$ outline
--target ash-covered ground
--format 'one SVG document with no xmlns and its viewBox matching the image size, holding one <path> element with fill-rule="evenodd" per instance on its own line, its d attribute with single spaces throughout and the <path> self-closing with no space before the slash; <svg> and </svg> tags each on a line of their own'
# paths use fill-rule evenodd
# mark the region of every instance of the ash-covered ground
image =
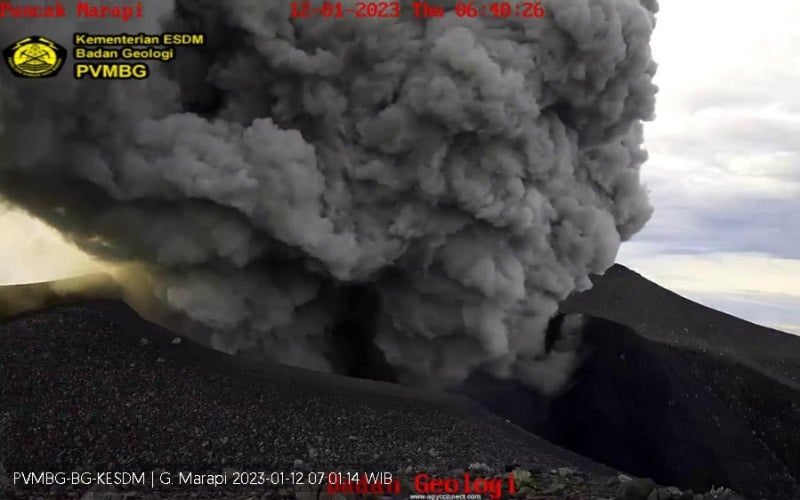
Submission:
<svg viewBox="0 0 800 500">
<path fill-rule="evenodd" d="M 542 440 L 486 411 L 473 401 L 449 394 L 411 390 L 395 385 L 325 374 L 284 366 L 251 362 L 202 347 L 146 322 L 120 302 L 106 300 L 52 308 L 19 316 L 0 325 L 0 402 L 5 409 L 0 416 L 0 493 L 6 498 L 160 499 L 165 498 L 329 499 L 333 496 L 309 484 L 249 487 L 178 484 L 140 487 L 112 486 L 83 486 L 25 487 L 14 477 L 15 472 L 76 471 L 80 473 L 157 471 L 177 478 L 179 472 L 232 475 L 234 471 L 367 472 L 389 471 L 402 480 L 402 492 L 393 498 L 409 498 L 416 473 L 424 472 L 439 477 L 458 477 L 466 471 L 477 477 L 506 477 L 510 471 L 524 470 L 531 473 L 516 498 L 649 500 L 653 491 L 665 498 L 701 500 L 742 498 L 729 493 L 718 492 L 702 495 L 675 488 L 659 488 L 650 479 L 635 479 Z"/>
<path fill-rule="evenodd" d="M 704 308 L 666 292 L 619 265 L 597 280 L 597 289 L 564 305 L 565 311 L 602 304 L 607 316 L 589 321 L 581 337 L 587 354 L 570 387 L 555 398 L 538 394 L 522 385 L 491 378 L 471 379 L 459 390 L 472 398 L 323 373 L 233 357 L 201 346 L 146 321 L 118 300 L 83 301 L 79 307 L 58 306 L 17 316 L 0 326 L 1 399 L 4 409 L 1 436 L 5 467 L 87 467 L 103 470 L 156 467 L 217 471 L 229 468 L 389 470 L 413 474 L 421 471 L 452 475 L 474 463 L 486 463 L 493 474 L 517 466 L 535 471 L 541 494 L 585 494 L 592 498 L 640 498 L 623 495 L 618 470 L 688 490 L 707 491 L 713 486 L 729 486 L 753 499 L 793 498 L 797 492 L 794 430 L 797 420 L 796 389 L 784 379 L 753 369 L 748 359 L 766 363 L 780 352 L 787 363 L 798 340 Z M 627 300 L 631 289 L 643 306 L 657 297 L 675 310 L 675 323 L 647 323 L 648 332 L 665 331 L 661 340 L 639 333 L 624 315 L 612 307 L 617 299 Z M 698 338 L 688 317 L 711 329 L 717 324 L 754 338 L 743 347 L 730 342 L 725 353 L 693 348 Z M 616 297 L 604 298 L 604 279 L 613 280 Z M 677 327 L 686 335 L 680 343 L 667 334 Z M 653 484 L 637 482 L 642 489 L 646 500 Z M 552 445 L 540 437 L 584 455 Z"/>
</svg>

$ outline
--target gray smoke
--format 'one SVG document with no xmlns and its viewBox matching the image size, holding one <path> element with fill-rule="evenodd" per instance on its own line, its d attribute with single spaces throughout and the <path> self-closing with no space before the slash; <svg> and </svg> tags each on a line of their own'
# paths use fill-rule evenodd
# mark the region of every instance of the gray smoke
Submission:
<svg viewBox="0 0 800 500">
<path fill-rule="evenodd" d="M 180 48 L 175 62 L 150 64 L 153 74 L 145 81 L 74 81 L 67 67 L 57 79 L 33 81 L 3 75 L 0 84 L 0 194 L 50 224 L 97 257 L 145 266 L 158 299 L 194 321 L 190 333 L 218 348 L 321 370 L 342 370 L 337 359 L 355 341 L 372 343 L 405 382 L 449 384 L 478 369 L 552 391 L 573 367 L 568 350 L 544 351 L 545 330 L 560 301 L 573 291 L 589 287 L 588 273 L 601 273 L 613 263 L 620 244 L 644 226 L 652 211 L 639 175 L 647 154 L 642 148 L 642 121 L 653 117 L 655 90 L 649 42 L 656 8 L 655 0 L 544 0 L 545 19 L 460 19 L 452 12 L 439 19 L 416 19 L 407 3 L 401 19 L 291 19 L 291 3 L 254 0 L 146 2 L 147 19 L 84 24 L 54 21 L 4 23 L 3 44 L 35 33 L 68 45 L 76 29 L 92 33 L 180 31 L 205 32 L 210 42 L 200 49 Z M 452 11 L 455 1 L 438 2 Z"/>
</svg>

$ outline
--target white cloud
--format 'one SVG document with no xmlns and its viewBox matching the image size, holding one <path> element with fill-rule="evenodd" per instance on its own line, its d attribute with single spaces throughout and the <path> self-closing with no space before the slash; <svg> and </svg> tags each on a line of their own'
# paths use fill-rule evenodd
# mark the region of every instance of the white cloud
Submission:
<svg viewBox="0 0 800 500">
<path fill-rule="evenodd" d="M 683 295 L 742 317 L 789 331 L 800 330 L 800 181 L 800 94 L 795 90 L 800 82 L 800 30 L 800 3 L 790 0 L 776 0 L 757 7 L 746 0 L 692 2 L 685 0 L 662 2 L 653 41 L 653 53 L 660 66 L 656 81 L 660 88 L 655 122 L 646 125 L 646 144 L 651 156 L 642 175 L 649 187 L 656 211 L 649 225 L 633 241 L 623 246 L 619 261 Z"/>
<path fill-rule="evenodd" d="M 672 254 L 661 252 L 660 247 L 645 243 L 634 243 L 624 246 L 619 260 L 647 278 L 666 287 L 687 298 L 756 323 L 793 333 L 800 333 L 800 279 L 800 260 L 778 258 L 762 254 L 726 253 L 716 252 L 688 254 Z"/>
<path fill-rule="evenodd" d="M 635 262 L 635 269 L 659 281 L 670 281 L 674 287 L 686 290 L 706 292 L 721 291 L 733 293 L 781 294 L 800 298 L 800 260 L 776 258 L 768 255 L 758 254 L 712 252 L 700 255 L 663 253 L 654 255 L 652 251 L 648 252 L 637 252 L 629 247 L 621 252 L 621 257 L 631 264 Z"/>
</svg>

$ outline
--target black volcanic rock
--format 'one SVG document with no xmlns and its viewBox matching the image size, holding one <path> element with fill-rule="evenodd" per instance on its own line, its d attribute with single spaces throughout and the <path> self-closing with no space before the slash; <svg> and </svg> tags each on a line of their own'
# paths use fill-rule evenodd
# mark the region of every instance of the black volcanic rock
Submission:
<svg viewBox="0 0 800 500">
<path fill-rule="evenodd" d="M 592 458 L 636 474 L 652 477 L 660 482 L 703 491 L 714 485 L 728 486 L 753 498 L 800 498 L 797 478 L 800 441 L 795 431 L 800 423 L 797 390 L 727 358 L 674 347 L 643 339 L 633 331 L 617 323 L 596 319 L 589 323 L 586 340 L 595 346 L 594 354 L 578 373 L 575 386 L 551 405 L 549 419 L 538 433 L 544 437 Z"/>
<path fill-rule="evenodd" d="M 618 264 L 594 281 L 594 288 L 569 299 L 562 307 L 564 313 L 583 313 L 589 318 L 583 335 L 592 352 L 575 376 L 574 384 L 566 393 L 550 401 L 515 383 L 478 375 L 461 389 L 495 412 L 553 442 L 608 465 L 667 484 L 702 492 L 714 486 L 727 486 L 753 499 L 800 499 L 800 385 L 800 338 L 756 325 L 696 304 L 656 285 Z"/>
<path fill-rule="evenodd" d="M 562 304 L 562 311 L 579 313 L 616 322 L 635 330 L 639 335 L 657 342 L 728 358 L 797 388 L 800 383 L 800 337 L 757 325 L 693 302 L 647 280 L 640 275 L 620 265 L 615 265 L 602 276 L 593 277 L 593 288 L 587 292 L 576 294 Z"/>
<path fill-rule="evenodd" d="M 0 461 L 8 467 L 66 468 L 77 466 L 111 467 L 184 466 L 218 471 L 227 464 L 289 469 L 297 459 L 307 467 L 351 466 L 440 471 L 483 460 L 501 472 L 511 462 L 539 471 L 568 465 L 583 472 L 592 493 L 612 498 L 619 484 L 605 481 L 616 472 L 599 463 L 662 483 L 703 492 L 714 486 L 728 486 L 754 500 L 800 499 L 800 438 L 795 431 L 800 427 L 800 339 L 749 323 L 688 301 L 617 265 L 595 280 L 594 289 L 570 298 L 561 310 L 589 316 L 583 336 L 590 353 L 569 390 L 552 400 L 517 384 L 476 374 L 459 391 L 521 427 L 594 460 L 587 460 L 529 434 L 459 397 L 409 390 L 398 386 L 254 362 L 213 351 L 188 340 L 173 345 L 174 333 L 145 321 L 117 299 L 83 302 L 81 307 L 58 307 L 17 316 L 0 325 Z M 559 318 L 548 331 L 548 344 L 557 342 Z M 25 297 L 26 290 L 17 287 L 1 297 Z M 57 294 L 45 302 L 58 304 L 66 298 Z"/>
<path fill-rule="evenodd" d="M 56 307 L 17 316 L 0 324 L 0 463 L 9 475 L 16 471 L 70 471 L 78 467 L 98 471 L 148 471 L 155 467 L 171 471 L 222 472 L 226 466 L 249 471 L 329 471 L 344 468 L 367 472 L 407 470 L 442 474 L 480 462 L 501 473 L 512 462 L 533 471 L 567 467 L 580 472 L 581 487 L 603 498 L 614 496 L 608 478 L 617 472 L 553 445 L 501 420 L 466 398 L 405 388 L 397 385 L 331 375 L 278 365 L 253 362 L 208 349 L 186 339 L 175 342 L 175 334 L 145 321 L 119 300 L 86 302 L 80 307 Z M 238 498 L 263 498 L 269 488 L 260 485 L 253 497 L 242 489 Z M 197 489 L 186 486 L 164 490 L 171 497 Z M 209 498 L 213 492 L 202 490 L 197 498 Z M 217 496 L 235 497 L 216 490 Z"/>
</svg>

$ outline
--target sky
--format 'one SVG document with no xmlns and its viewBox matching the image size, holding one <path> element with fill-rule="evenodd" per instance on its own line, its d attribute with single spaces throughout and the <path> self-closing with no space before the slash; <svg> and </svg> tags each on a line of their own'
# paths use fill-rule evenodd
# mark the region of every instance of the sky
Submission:
<svg viewBox="0 0 800 500">
<path fill-rule="evenodd" d="M 760 324 L 800 334 L 800 143 L 800 92 L 800 53 L 792 49 L 800 46 L 800 3 L 793 0 L 774 0 L 758 6 L 743 0 L 662 1 L 652 46 L 659 68 L 656 79 L 659 89 L 656 120 L 646 125 L 645 136 L 650 157 L 642 172 L 656 210 L 650 223 L 631 241 L 624 244 L 617 260 L 652 280 L 691 299 Z M 53 279 L 97 270 L 97 263 L 66 244 L 55 232 L 17 212 L 0 210 L 4 237 L 25 243 L 0 246 L 0 283 L 18 283 Z"/>
<path fill-rule="evenodd" d="M 800 3 L 792 0 L 774 0 L 759 5 L 740 0 L 662 1 L 651 49 L 659 66 L 655 81 L 659 88 L 656 119 L 645 126 L 645 145 L 651 155 L 642 172 L 656 210 L 649 224 L 619 251 L 618 261 L 648 278 L 691 299 L 760 324 L 800 334 L 800 130 L 800 28 Z"/>
</svg>

